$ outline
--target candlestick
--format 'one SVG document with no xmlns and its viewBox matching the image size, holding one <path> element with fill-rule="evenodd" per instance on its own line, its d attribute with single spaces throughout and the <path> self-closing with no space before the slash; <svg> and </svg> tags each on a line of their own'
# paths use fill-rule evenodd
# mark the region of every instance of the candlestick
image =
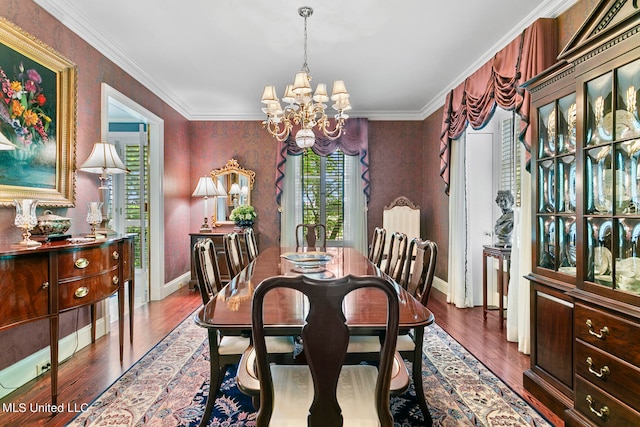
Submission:
<svg viewBox="0 0 640 427">
<path fill-rule="evenodd" d="M 23 230 L 23 240 L 17 244 L 31 247 L 41 246 L 41 243 L 30 239 L 31 234 L 30 230 L 34 228 L 37 224 L 36 207 L 38 201 L 33 199 L 23 199 L 21 202 L 14 200 L 16 208 L 16 214 L 14 224 L 19 228 Z"/>
</svg>

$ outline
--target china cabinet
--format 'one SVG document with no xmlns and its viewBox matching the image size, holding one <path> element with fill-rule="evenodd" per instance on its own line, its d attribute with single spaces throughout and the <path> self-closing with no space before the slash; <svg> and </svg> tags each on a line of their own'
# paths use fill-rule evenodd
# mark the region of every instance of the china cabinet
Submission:
<svg viewBox="0 0 640 427">
<path fill-rule="evenodd" d="M 640 425 L 640 281 L 640 124 L 640 9 L 635 1 L 609 0 L 601 1 L 560 55 L 558 64 L 525 84 L 532 96 L 533 145 L 531 167 L 535 195 L 532 203 L 533 269 L 530 275 L 532 336 L 531 368 L 524 373 L 525 389 L 566 421 L 566 425 Z"/>
</svg>

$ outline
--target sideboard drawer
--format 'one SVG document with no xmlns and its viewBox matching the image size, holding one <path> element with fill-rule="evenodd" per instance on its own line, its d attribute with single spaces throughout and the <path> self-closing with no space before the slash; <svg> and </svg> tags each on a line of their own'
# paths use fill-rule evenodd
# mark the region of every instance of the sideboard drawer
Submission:
<svg viewBox="0 0 640 427">
<path fill-rule="evenodd" d="M 80 277 L 99 273 L 117 266 L 121 256 L 119 252 L 117 244 L 111 244 L 106 247 L 95 247 L 69 251 L 60 252 L 58 256 L 59 267 L 59 277 L 62 281 L 67 278 Z"/>
<path fill-rule="evenodd" d="M 640 383 L 640 369 L 622 361 L 619 359 L 601 351 L 577 339 L 576 344 L 576 374 L 582 376 L 584 380 L 593 384 L 610 394 L 617 397 L 632 407 L 636 408 L 640 408 L 640 394 L 633 392 L 628 392 Z"/>
<path fill-rule="evenodd" d="M 103 274 L 87 278 L 72 281 L 60 284 L 58 293 L 59 309 L 61 311 L 100 301 L 119 290 L 119 278 L 117 268 Z"/>
<path fill-rule="evenodd" d="M 48 316 L 48 299 L 50 283 L 49 284 L 48 257 L 40 254 L 33 255 L 0 257 L 0 307 L 0 328 L 26 321 Z"/>
<path fill-rule="evenodd" d="M 575 337 L 594 346 L 606 352 L 616 356 L 636 366 L 640 366 L 640 327 L 638 324 L 596 309 L 580 304 L 576 304 L 574 312 L 575 326 Z"/>
<path fill-rule="evenodd" d="M 576 381 L 575 399 L 574 404 L 576 409 L 586 417 L 598 426 L 637 426 L 640 419 L 640 414 L 625 404 L 591 384 L 577 376 Z"/>
</svg>

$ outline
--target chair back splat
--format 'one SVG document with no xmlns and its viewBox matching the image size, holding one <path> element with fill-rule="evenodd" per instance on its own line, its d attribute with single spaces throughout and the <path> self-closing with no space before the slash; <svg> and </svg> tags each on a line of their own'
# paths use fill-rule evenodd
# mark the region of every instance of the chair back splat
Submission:
<svg viewBox="0 0 640 427">
<path fill-rule="evenodd" d="M 204 304 L 208 303 L 210 299 L 220 291 L 222 287 L 215 247 L 213 240 L 208 238 L 197 241 L 193 249 L 194 264 L 196 271 L 197 282 L 201 295 Z"/>
<path fill-rule="evenodd" d="M 277 417 L 288 411 L 300 413 L 299 405 L 285 397 L 284 407 L 273 407 L 284 398 L 274 395 L 274 387 L 277 391 L 282 382 L 291 382 L 291 374 L 278 374 L 277 368 L 309 370 L 313 388 L 313 399 L 308 411 L 302 411 L 302 423 L 312 427 L 341 426 L 349 419 L 349 411 L 356 410 L 371 416 L 384 427 L 394 425 L 389 403 L 390 383 L 399 323 L 398 295 L 393 283 L 382 277 L 357 277 L 349 276 L 332 280 L 318 280 L 302 276 L 292 277 L 279 277 L 266 278 L 254 291 L 252 310 L 252 327 L 258 376 L 260 380 L 260 406 L 257 416 L 257 426 L 279 425 Z M 301 333 L 308 368 L 299 366 L 270 366 L 265 345 L 265 327 L 263 319 L 263 310 L 265 294 L 278 288 L 286 288 L 298 290 L 307 296 L 309 301 L 309 313 Z M 349 329 L 345 322 L 343 310 L 343 298 L 352 291 L 363 287 L 372 287 L 382 290 L 387 311 L 386 336 L 383 343 L 378 370 L 370 365 L 343 366 L 349 339 Z M 339 383 L 341 370 L 348 373 L 343 377 L 352 378 L 349 369 L 374 369 L 365 376 L 376 378 L 370 387 L 354 388 L 350 394 L 365 394 L 370 391 L 371 403 L 363 408 L 340 407 Z"/>
<path fill-rule="evenodd" d="M 426 308 L 430 294 L 433 282 L 438 249 L 435 242 L 428 240 L 422 240 L 415 238 L 410 243 L 408 253 L 415 253 L 415 263 L 407 263 L 402 282 L 409 293 L 417 299 Z"/>
<path fill-rule="evenodd" d="M 244 236 L 247 252 L 248 262 L 252 262 L 258 255 L 258 248 L 257 241 L 254 230 L 251 228 L 249 228 L 244 231 Z"/>
<path fill-rule="evenodd" d="M 368 259 L 374 264 L 378 267 L 380 267 L 385 246 L 386 234 L 386 229 L 379 227 L 375 227 L 371 243 L 369 248 Z"/>
<path fill-rule="evenodd" d="M 223 235 L 223 241 L 227 264 L 230 276 L 233 277 L 237 276 L 245 266 L 241 249 L 239 235 L 235 232 L 234 232 Z"/>
<path fill-rule="evenodd" d="M 384 268 L 384 272 L 393 278 L 397 282 L 401 282 L 402 276 L 407 255 L 408 238 L 406 234 L 397 232 L 393 232 L 391 236 L 388 255 L 386 259 L 386 263 Z"/>
<path fill-rule="evenodd" d="M 315 248 L 324 251 L 326 248 L 326 228 L 324 224 L 298 224 L 296 227 L 296 245 L 297 249 L 304 248 Z"/>
</svg>

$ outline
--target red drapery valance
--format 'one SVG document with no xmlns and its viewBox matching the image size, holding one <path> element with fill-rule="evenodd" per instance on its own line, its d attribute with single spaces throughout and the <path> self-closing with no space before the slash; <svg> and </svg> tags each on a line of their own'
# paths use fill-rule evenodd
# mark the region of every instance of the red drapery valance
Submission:
<svg viewBox="0 0 640 427">
<path fill-rule="evenodd" d="M 521 125 L 519 137 L 529 152 L 531 144 L 529 124 L 530 94 L 519 86 L 554 64 L 557 56 L 557 27 L 556 20 L 552 18 L 540 18 L 515 39 L 447 95 L 444 108 L 440 147 L 440 173 L 446 185 L 445 192 L 449 195 L 449 174 L 450 146 L 451 140 L 459 138 L 469 124 L 474 129 L 479 129 L 485 126 L 493 115 L 496 105 L 506 110 L 515 111 L 521 118 Z"/>
</svg>

